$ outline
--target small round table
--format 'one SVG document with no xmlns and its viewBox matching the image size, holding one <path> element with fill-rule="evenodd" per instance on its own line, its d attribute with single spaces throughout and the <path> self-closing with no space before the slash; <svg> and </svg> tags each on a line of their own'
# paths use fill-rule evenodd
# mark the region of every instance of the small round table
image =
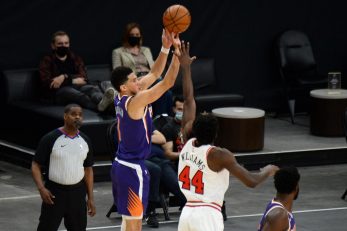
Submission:
<svg viewBox="0 0 347 231">
<path fill-rule="evenodd" d="M 219 122 L 219 129 L 218 136 L 216 140 L 216 145 L 226 148 L 231 151 L 244 152 L 251 151 L 255 151 L 263 149 L 264 143 L 264 135 L 265 113 L 263 110 L 253 108 L 241 107 L 228 107 L 224 108 L 217 108 L 212 110 L 212 113 L 218 118 Z"/>
<path fill-rule="evenodd" d="M 311 103 L 311 111 L 310 116 L 311 124 L 310 128 L 313 135 L 322 136 L 344 136 L 344 118 L 345 110 L 347 106 L 347 90 L 341 89 L 320 89 L 316 90 L 312 90 L 310 93 Z"/>
</svg>

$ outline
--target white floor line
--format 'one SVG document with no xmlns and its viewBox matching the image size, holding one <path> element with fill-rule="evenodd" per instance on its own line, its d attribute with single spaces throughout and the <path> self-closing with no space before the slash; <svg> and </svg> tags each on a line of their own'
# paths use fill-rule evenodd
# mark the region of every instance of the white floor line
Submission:
<svg viewBox="0 0 347 231">
<path fill-rule="evenodd" d="M 292 212 L 295 214 L 302 213 L 320 212 L 331 211 L 343 210 L 347 210 L 347 207 L 338 207 L 336 208 L 330 208 L 320 209 L 302 210 Z M 240 215 L 228 216 L 228 218 L 235 218 L 254 217 L 259 217 L 263 215 L 262 213 L 257 213 L 259 214 L 250 214 Z M 116 225 L 112 226 L 108 226 L 92 227 L 85 229 L 88 230 L 97 230 L 106 229 L 119 228 L 122 226 L 120 225 Z M 178 223 L 178 220 L 173 220 L 169 221 L 164 221 L 158 223 L 162 224 L 177 223 Z M 61 231 L 68 231 L 66 230 L 58 230 Z"/>
<path fill-rule="evenodd" d="M 12 197 L 8 197 L 0 198 L 0 203 L 1 201 L 14 200 L 27 199 L 40 197 L 40 195 L 27 195 L 25 196 L 20 196 Z"/>
<path fill-rule="evenodd" d="M 332 208 L 320 209 L 304 210 L 295 211 L 293 212 L 294 214 L 297 213 L 302 213 L 317 212 L 330 211 L 343 210 L 347 210 L 347 207 L 342 207 L 338 208 Z"/>
<path fill-rule="evenodd" d="M 24 147 L 23 147 L 19 145 L 13 144 L 9 142 L 3 141 L 5 140 L 0 140 L 0 145 L 2 145 L 9 148 L 15 149 L 15 150 L 23 152 L 31 155 L 34 156 L 35 152 L 34 150 Z"/>
</svg>

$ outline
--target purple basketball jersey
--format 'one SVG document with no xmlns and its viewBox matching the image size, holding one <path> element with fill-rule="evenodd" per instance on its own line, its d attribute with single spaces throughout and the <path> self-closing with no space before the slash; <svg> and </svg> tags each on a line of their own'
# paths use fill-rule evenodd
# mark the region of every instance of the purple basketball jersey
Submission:
<svg viewBox="0 0 347 231">
<path fill-rule="evenodd" d="M 266 218 L 266 217 L 271 210 L 275 208 L 280 208 L 286 210 L 288 214 L 288 219 L 289 227 L 288 231 L 296 231 L 296 225 L 295 220 L 291 212 L 287 211 L 286 209 L 281 203 L 274 200 L 270 201 L 272 202 L 269 202 L 262 217 L 258 227 L 258 231 L 262 231 Z"/>
<path fill-rule="evenodd" d="M 146 159 L 150 153 L 151 149 L 152 120 L 152 109 L 150 105 L 146 106 L 144 112 L 143 118 L 136 120 L 129 117 L 127 110 L 127 104 L 132 96 L 125 95 L 121 97 L 118 95 L 115 100 L 116 111 L 116 115 L 118 123 L 117 128 L 119 145 L 118 143 L 117 159 L 135 162 Z"/>
</svg>

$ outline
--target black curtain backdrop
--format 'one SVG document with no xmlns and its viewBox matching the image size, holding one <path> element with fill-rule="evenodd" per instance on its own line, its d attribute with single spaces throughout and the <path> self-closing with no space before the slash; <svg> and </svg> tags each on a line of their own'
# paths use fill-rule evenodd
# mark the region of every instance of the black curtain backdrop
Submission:
<svg viewBox="0 0 347 231">
<path fill-rule="evenodd" d="M 173 4 L 183 4 L 190 10 L 192 17 L 192 23 L 188 31 L 182 34 L 180 38 L 191 42 L 191 54 L 201 57 L 211 57 L 215 59 L 218 84 L 220 91 L 243 94 L 246 98 L 246 105 L 262 108 L 268 110 L 275 110 L 283 106 L 285 102 L 281 92 L 281 83 L 274 56 L 273 45 L 277 35 L 287 29 L 297 29 L 307 33 L 311 41 L 320 72 L 325 75 L 329 71 L 341 71 L 343 77 L 342 84 L 345 88 L 347 84 L 346 58 L 347 54 L 347 2 L 340 0 L 232 0 L 217 0 L 211 1 L 207 0 L 173 1 L 167 0 L 139 1 L 125 0 L 121 1 L 49 0 L 13 1 L 0 1 L 0 70 L 37 67 L 40 59 L 43 55 L 50 51 L 50 44 L 51 34 L 58 30 L 65 30 L 70 36 L 72 50 L 82 56 L 86 64 L 102 64 L 111 62 L 111 51 L 120 45 L 121 36 L 125 24 L 131 21 L 139 22 L 143 26 L 144 36 L 144 45 L 149 46 L 156 57 L 161 47 L 162 15 L 167 7 Z"/>
</svg>

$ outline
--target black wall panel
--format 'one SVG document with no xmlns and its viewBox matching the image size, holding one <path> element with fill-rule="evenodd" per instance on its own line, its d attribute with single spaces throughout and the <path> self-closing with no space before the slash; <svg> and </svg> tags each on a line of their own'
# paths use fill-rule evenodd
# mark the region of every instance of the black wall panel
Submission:
<svg viewBox="0 0 347 231">
<path fill-rule="evenodd" d="M 0 69 L 10 69 L 36 67 L 41 57 L 50 50 L 50 35 L 57 30 L 65 30 L 70 34 L 72 49 L 83 57 L 86 64 L 96 64 L 111 63 L 111 50 L 119 46 L 124 25 L 131 21 L 138 21 L 144 28 L 144 44 L 152 48 L 152 52 L 156 56 L 160 49 L 161 43 L 160 39 L 162 27 L 161 19 L 163 11 L 171 4 L 179 3 L 188 7 L 192 15 L 192 24 L 188 31 L 182 34 L 181 38 L 191 42 L 191 53 L 200 57 L 213 57 L 216 61 L 216 67 L 219 87 L 223 91 L 243 94 L 246 98 L 246 105 L 260 107 L 269 110 L 276 110 L 284 104 L 284 100 L 281 96 L 281 86 L 273 50 L 273 44 L 276 37 L 281 32 L 287 29 L 298 29 L 307 33 L 311 40 L 320 72 L 325 74 L 329 71 L 336 70 L 342 71 L 344 88 L 347 84 L 347 70 L 346 66 L 347 48 L 347 2 L 340 0 L 233 0 L 213 0 L 168 1 L 160 0 L 147 1 L 117 0 L 108 1 L 66 0 L 37 0 L 23 1 L 0 1 Z"/>
</svg>

